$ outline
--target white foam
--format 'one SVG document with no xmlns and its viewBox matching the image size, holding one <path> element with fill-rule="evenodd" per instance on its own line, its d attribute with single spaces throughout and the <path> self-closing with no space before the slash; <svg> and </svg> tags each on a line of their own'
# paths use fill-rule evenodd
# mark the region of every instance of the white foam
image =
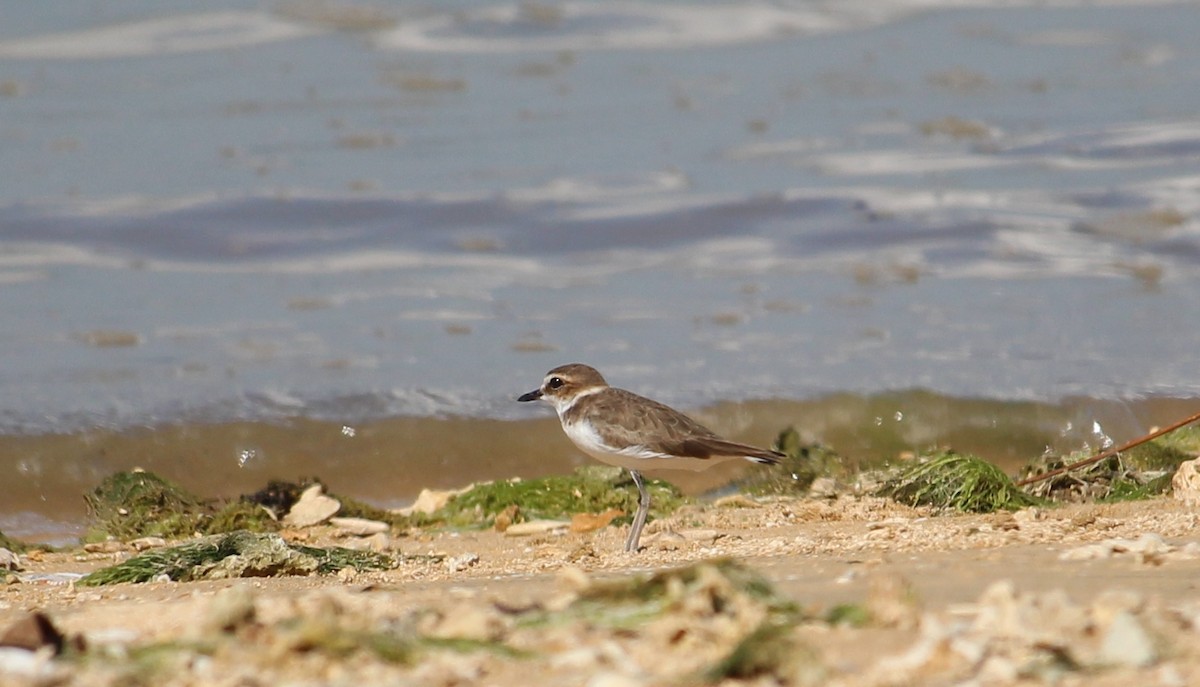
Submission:
<svg viewBox="0 0 1200 687">
<path fill-rule="evenodd" d="M 464 13 L 448 12 L 402 22 L 398 27 L 376 34 L 374 41 L 380 49 L 432 52 L 463 52 L 476 53 L 616 49 L 670 49 L 743 43 L 771 39 L 787 35 L 822 33 L 846 29 L 862 23 L 855 16 L 828 8 L 757 3 L 693 4 L 670 5 L 639 2 L 568 2 L 546 6 L 544 14 L 532 14 L 528 4 L 511 4 Z"/>
<path fill-rule="evenodd" d="M 96 59 L 150 56 L 224 50 L 305 37 L 321 32 L 318 28 L 284 20 L 264 13 L 227 11 L 174 16 L 69 32 L 53 33 L 25 38 L 0 41 L 0 58 L 21 59 Z"/>
</svg>

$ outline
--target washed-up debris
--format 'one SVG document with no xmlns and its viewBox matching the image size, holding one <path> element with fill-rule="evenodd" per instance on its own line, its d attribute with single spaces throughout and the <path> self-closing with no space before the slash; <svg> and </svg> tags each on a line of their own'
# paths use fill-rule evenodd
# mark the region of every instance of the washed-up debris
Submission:
<svg viewBox="0 0 1200 687">
<path fill-rule="evenodd" d="M 393 557 L 373 552 L 352 550 L 340 547 L 321 548 L 289 544 L 276 534 L 242 531 L 221 535 L 212 535 L 172 547 L 152 550 L 115 565 L 97 570 L 81 578 L 77 585 L 93 586 L 127 582 L 148 582 L 164 577 L 172 581 L 289 575 L 329 574 L 348 567 L 360 570 L 385 570 L 396 566 L 396 561 Z"/>
<path fill-rule="evenodd" d="M 1015 510 L 1035 504 L 1036 500 L 1016 487 L 1011 479 L 997 466 L 974 456 L 947 450 L 920 457 L 881 487 L 879 494 L 913 506 L 929 506 L 966 512 L 986 513 L 1001 510 Z"/>
<path fill-rule="evenodd" d="M 1088 450 L 1062 457 L 1050 451 L 1024 468 L 1025 476 L 1017 482 L 1017 486 L 1032 487 L 1031 492 L 1065 500 L 1077 494 L 1076 498 L 1116 500 L 1142 499 L 1162 493 L 1170 486 L 1170 476 L 1184 462 L 1200 456 L 1200 428 L 1186 426 L 1200 420 L 1200 412 L 1117 446 L 1108 440 L 1109 447 L 1091 456 Z M 1054 495 L 1057 490 L 1064 495 Z"/>
<path fill-rule="evenodd" d="M 1172 494 L 1174 498 L 1190 506 L 1200 506 L 1200 457 L 1181 463 L 1171 479 Z"/>
<path fill-rule="evenodd" d="M 324 488 L 319 482 L 311 485 L 303 491 L 298 499 L 292 506 L 282 520 L 285 525 L 292 527 L 308 527 L 322 523 L 329 519 L 341 509 L 341 504 L 338 500 L 323 494 Z"/>
</svg>

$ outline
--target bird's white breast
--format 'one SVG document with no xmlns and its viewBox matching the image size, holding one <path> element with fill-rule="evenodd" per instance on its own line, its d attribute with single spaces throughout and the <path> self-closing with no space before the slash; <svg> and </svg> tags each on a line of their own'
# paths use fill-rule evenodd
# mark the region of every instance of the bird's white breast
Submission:
<svg viewBox="0 0 1200 687">
<path fill-rule="evenodd" d="M 652 450 L 643 445 L 613 446 L 606 442 L 596 430 L 592 423 L 584 419 L 569 423 L 563 422 L 564 431 L 574 444 L 582 451 L 595 459 L 607 464 L 632 470 L 674 469 L 699 470 L 708 466 L 702 461 L 689 458 L 675 456 Z"/>
</svg>

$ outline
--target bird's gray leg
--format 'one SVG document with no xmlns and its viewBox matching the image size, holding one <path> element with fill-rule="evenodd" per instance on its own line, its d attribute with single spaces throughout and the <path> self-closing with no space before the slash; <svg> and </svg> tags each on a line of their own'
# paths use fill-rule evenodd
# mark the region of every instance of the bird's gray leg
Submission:
<svg viewBox="0 0 1200 687">
<path fill-rule="evenodd" d="M 630 470 L 630 474 L 639 491 L 638 509 L 625 544 L 625 552 L 637 552 L 641 531 L 645 524 L 650 504 L 650 495 L 646 489 L 642 478 L 639 472 Z"/>
</svg>

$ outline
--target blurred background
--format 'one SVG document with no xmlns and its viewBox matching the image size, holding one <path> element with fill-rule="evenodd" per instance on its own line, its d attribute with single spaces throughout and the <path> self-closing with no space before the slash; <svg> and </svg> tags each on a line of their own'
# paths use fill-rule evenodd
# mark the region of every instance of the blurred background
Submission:
<svg viewBox="0 0 1200 687">
<path fill-rule="evenodd" d="M 550 410 L 513 402 L 555 365 L 576 360 L 597 366 L 612 383 L 692 411 L 716 430 L 765 445 L 787 425 L 844 453 L 881 455 L 952 443 L 1012 466 L 1051 446 L 1121 441 L 1193 411 L 1200 393 L 1200 42 L 1200 6 L 1191 2 L 852 0 L 821 2 L 419 2 L 110 0 L 42 4 L 0 0 L 0 531 L 50 537 L 78 531 L 83 493 L 112 471 L 142 465 L 208 495 L 237 494 L 270 478 L 317 474 L 340 491 L 392 506 L 408 502 L 421 487 L 568 470 L 584 460 L 559 432 Z"/>
</svg>

